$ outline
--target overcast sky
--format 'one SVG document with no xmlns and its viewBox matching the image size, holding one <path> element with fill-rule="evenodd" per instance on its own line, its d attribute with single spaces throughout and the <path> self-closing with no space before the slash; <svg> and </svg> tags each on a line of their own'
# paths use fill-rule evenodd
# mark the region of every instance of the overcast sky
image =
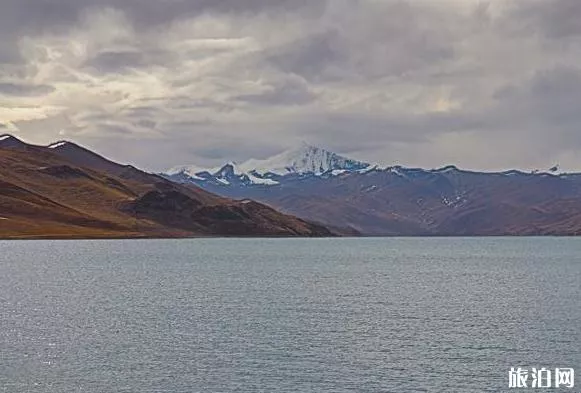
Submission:
<svg viewBox="0 0 581 393">
<path fill-rule="evenodd" d="M 560 162 L 566 169 L 581 170 L 581 0 L 96 0 L 0 0 L 0 129 L 37 144 L 63 139 L 74 140 L 119 161 L 133 163 L 145 169 L 158 170 L 180 164 L 216 165 L 226 161 L 265 157 L 304 141 L 367 161 L 434 168 L 452 163 L 469 169 L 546 168 Z"/>
</svg>

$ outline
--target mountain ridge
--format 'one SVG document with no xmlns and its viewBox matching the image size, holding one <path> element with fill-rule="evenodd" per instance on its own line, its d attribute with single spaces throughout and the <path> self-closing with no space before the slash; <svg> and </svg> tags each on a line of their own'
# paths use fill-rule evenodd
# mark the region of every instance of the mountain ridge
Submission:
<svg viewBox="0 0 581 393">
<path fill-rule="evenodd" d="M 128 238 L 151 237 L 236 236 L 333 236 L 334 234 L 323 226 L 281 213 L 270 207 L 256 202 L 239 201 L 215 195 L 194 185 L 174 183 L 158 175 L 145 172 L 130 165 L 119 164 L 72 142 L 59 142 L 46 146 L 30 145 L 13 136 L 0 136 L 0 238 Z"/>
<path fill-rule="evenodd" d="M 287 176 L 322 175 L 330 171 L 351 170 L 363 170 L 371 165 L 370 164 L 348 158 L 325 149 L 302 142 L 299 146 L 284 151 L 266 159 L 250 159 L 240 164 L 231 161 L 219 167 L 205 169 L 195 165 L 185 165 L 174 167 L 165 172 L 165 175 L 185 178 L 190 177 L 201 181 L 208 180 L 213 177 L 213 181 L 219 184 L 228 185 L 232 182 L 240 184 L 271 185 L 278 185 L 278 180 Z"/>
<path fill-rule="evenodd" d="M 167 178 L 180 182 L 191 182 L 199 185 L 206 183 L 217 186 L 275 186 L 289 180 L 295 180 L 311 176 L 323 177 L 338 176 L 348 173 L 363 173 L 387 171 L 404 176 L 406 171 L 423 171 L 429 173 L 459 172 L 480 174 L 519 175 L 546 175 L 559 176 L 578 175 L 574 172 L 563 172 L 558 164 L 545 171 L 536 170 L 528 172 L 516 169 L 501 171 L 481 171 L 461 169 L 454 165 L 448 165 L 438 168 L 429 169 L 406 167 L 399 165 L 389 165 L 373 164 L 351 159 L 323 148 L 310 145 L 302 142 L 300 146 L 286 150 L 269 158 L 259 160 L 255 159 L 249 159 L 241 164 L 231 161 L 221 166 L 210 168 L 205 168 L 195 165 L 183 165 L 174 167 L 161 174 Z"/>
<path fill-rule="evenodd" d="M 250 198 L 270 205 L 284 212 L 323 223 L 328 226 L 350 228 L 364 235 L 446 235 L 450 236 L 479 235 L 518 235 L 581 234 L 581 175 L 577 173 L 564 173 L 556 166 L 547 171 L 528 172 L 517 170 L 483 172 L 466 170 L 450 165 L 435 169 L 409 168 L 398 165 L 388 166 L 360 162 L 354 167 L 342 165 L 350 159 L 341 156 L 342 161 L 318 171 L 291 170 L 283 174 L 268 173 L 269 184 L 255 182 L 248 175 L 267 176 L 255 171 L 244 171 L 233 167 L 226 171 L 221 169 L 213 173 L 207 171 L 195 173 L 191 176 L 184 172 L 163 175 L 177 182 L 192 183 L 218 194 L 236 198 Z M 290 159 L 286 168 L 294 168 Z M 271 172 L 266 168 L 261 168 L 263 172 Z"/>
</svg>

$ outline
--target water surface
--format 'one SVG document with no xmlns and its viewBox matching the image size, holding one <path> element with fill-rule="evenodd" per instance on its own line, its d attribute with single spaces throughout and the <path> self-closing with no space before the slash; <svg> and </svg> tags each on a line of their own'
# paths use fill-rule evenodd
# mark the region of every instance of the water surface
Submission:
<svg viewBox="0 0 581 393">
<path fill-rule="evenodd" d="M 581 238 L 411 238 L 379 239 L 232 239 L 92 241 L 0 241 L 0 392 L 283 392 L 508 392 L 508 370 L 514 366 L 575 367 L 581 375 Z"/>
</svg>

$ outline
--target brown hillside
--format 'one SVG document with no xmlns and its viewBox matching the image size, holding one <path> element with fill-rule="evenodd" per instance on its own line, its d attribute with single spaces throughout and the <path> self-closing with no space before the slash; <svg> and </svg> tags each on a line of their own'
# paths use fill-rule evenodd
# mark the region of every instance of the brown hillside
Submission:
<svg viewBox="0 0 581 393">
<path fill-rule="evenodd" d="M 193 186 L 177 185 L 156 175 L 149 174 L 133 167 L 117 164 L 70 142 L 54 148 L 29 145 L 11 137 L 0 140 L 0 238 L 75 238 L 130 237 L 235 236 L 327 236 L 332 234 L 323 227 L 278 212 L 264 205 L 237 201 L 217 196 Z"/>
</svg>

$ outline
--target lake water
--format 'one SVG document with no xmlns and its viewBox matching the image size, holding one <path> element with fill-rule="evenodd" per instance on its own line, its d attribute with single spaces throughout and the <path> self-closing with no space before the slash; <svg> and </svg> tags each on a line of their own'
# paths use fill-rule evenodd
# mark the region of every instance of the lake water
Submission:
<svg viewBox="0 0 581 393">
<path fill-rule="evenodd" d="M 367 239 L 233 239 L 82 241 L 0 241 L 0 391 L 7 392 L 352 392 L 507 392 L 509 367 L 573 367 L 577 370 L 576 390 L 581 383 L 581 238 L 379 238 Z"/>
</svg>

